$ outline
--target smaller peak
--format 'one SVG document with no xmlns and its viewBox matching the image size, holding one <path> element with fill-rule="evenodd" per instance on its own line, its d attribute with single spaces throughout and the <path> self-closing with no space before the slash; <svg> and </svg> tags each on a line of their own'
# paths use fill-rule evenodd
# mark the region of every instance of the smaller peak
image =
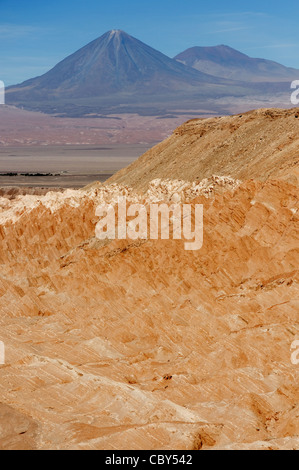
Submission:
<svg viewBox="0 0 299 470">
<path fill-rule="evenodd" d="M 208 46 L 200 47 L 200 49 L 202 49 L 214 51 L 236 51 L 236 50 L 229 46 L 224 44 L 220 44 L 218 45 L 212 46 Z"/>
</svg>

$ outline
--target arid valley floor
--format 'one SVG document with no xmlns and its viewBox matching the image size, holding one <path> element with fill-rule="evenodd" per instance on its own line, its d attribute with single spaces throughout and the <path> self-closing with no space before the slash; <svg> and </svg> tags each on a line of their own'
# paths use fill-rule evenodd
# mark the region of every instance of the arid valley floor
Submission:
<svg viewBox="0 0 299 470">
<path fill-rule="evenodd" d="M 0 366 L 0 449 L 299 449 L 299 366 L 291 362 L 291 346 L 299 337 L 299 237 L 298 204 L 299 164 L 299 110 L 264 109 L 229 117 L 193 120 L 179 126 L 172 135 L 104 183 L 97 182 L 84 189 L 6 197 L 0 197 L 0 339 L 5 345 L 5 364 Z M 204 245 L 200 251 L 186 252 L 182 240 L 99 241 L 95 238 L 96 208 L 101 202 L 116 203 L 120 195 L 131 201 L 204 204 Z M 133 145 L 147 145 L 141 136 Z"/>
</svg>

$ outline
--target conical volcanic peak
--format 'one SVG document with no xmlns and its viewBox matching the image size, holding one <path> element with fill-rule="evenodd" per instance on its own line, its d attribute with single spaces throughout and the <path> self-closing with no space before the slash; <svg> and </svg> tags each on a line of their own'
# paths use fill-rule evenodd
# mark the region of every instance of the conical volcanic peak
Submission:
<svg viewBox="0 0 299 470">
<path fill-rule="evenodd" d="M 25 82 L 20 87 L 30 87 L 29 95 L 42 93 L 47 96 L 79 98 L 93 96 L 101 96 L 108 93 L 123 92 L 135 93 L 137 91 L 144 93 L 154 94 L 163 90 L 168 92 L 172 90 L 183 89 L 192 85 L 198 85 L 201 81 L 213 82 L 213 77 L 209 77 L 183 65 L 120 30 L 111 30 L 65 59 L 44 75 L 35 79 Z"/>
</svg>

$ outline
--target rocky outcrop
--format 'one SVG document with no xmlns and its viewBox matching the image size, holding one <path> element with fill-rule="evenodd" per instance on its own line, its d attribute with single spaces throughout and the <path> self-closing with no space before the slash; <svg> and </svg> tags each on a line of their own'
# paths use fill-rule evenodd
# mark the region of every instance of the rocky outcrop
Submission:
<svg viewBox="0 0 299 470">
<path fill-rule="evenodd" d="M 153 180 L 159 178 L 165 179 L 169 178 L 200 182 L 215 175 L 229 177 L 238 180 L 258 179 L 264 181 L 271 179 L 282 179 L 298 185 L 299 109 L 288 110 L 276 109 L 261 109 L 236 116 L 192 120 L 176 129 L 172 136 L 149 151 L 127 168 L 118 173 L 110 179 L 109 183 L 125 184 L 141 190 L 147 190 L 149 183 Z"/>
<path fill-rule="evenodd" d="M 180 180 L 152 181 L 145 194 L 124 185 L 99 186 L 88 191 L 67 191 L 62 194 L 17 197 L 14 201 L 0 198 L 0 339 L 6 345 L 6 364 L 0 367 L 0 448 L 77 449 L 274 449 L 299 448 L 298 366 L 291 364 L 291 344 L 299 337 L 298 314 L 299 276 L 298 187 L 286 181 L 239 181 L 215 176 L 207 181 L 190 183 Z M 183 241 L 122 241 L 100 242 L 94 238 L 96 206 L 102 202 L 116 203 L 120 194 L 132 201 L 180 201 L 205 204 L 204 245 L 200 252 L 185 252 Z"/>
</svg>

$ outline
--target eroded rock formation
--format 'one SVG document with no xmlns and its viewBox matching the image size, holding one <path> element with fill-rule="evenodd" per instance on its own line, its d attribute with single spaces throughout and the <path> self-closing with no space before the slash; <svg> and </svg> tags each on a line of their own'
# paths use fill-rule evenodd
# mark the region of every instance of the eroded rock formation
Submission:
<svg viewBox="0 0 299 470">
<path fill-rule="evenodd" d="M 0 339 L 6 345 L 6 364 L 0 367 L 0 448 L 77 449 L 299 449 L 298 366 L 291 363 L 291 345 L 299 336 L 299 276 L 298 185 L 284 177 L 260 181 L 248 178 L 229 173 L 187 182 L 168 171 L 168 180 L 145 182 L 146 189 L 124 183 L 42 196 L 26 195 L 12 200 L 0 198 Z M 95 239 L 95 209 L 100 202 L 116 203 L 119 195 L 125 196 L 131 201 L 178 201 L 204 204 L 204 247 L 198 252 L 185 252 L 183 240 L 100 241 Z M 291 177 L 298 168 L 295 164 L 289 168 Z"/>
</svg>

